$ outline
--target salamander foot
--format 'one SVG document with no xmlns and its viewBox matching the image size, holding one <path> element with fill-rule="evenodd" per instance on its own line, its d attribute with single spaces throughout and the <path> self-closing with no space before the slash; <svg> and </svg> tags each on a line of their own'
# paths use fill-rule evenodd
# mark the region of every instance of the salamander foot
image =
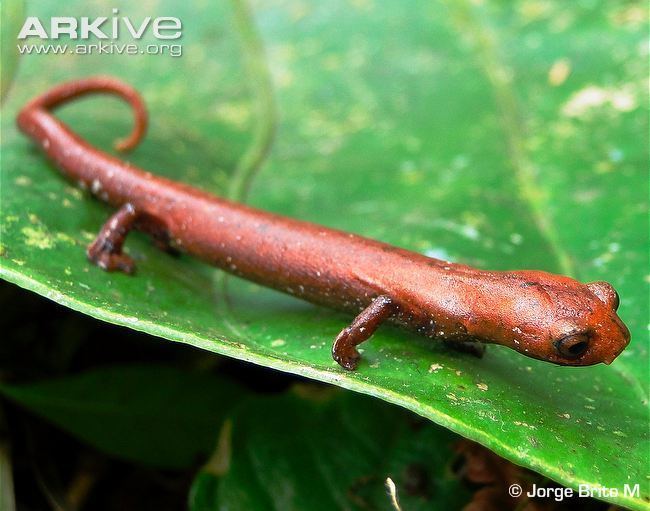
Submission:
<svg viewBox="0 0 650 511">
<path fill-rule="evenodd" d="M 122 252 L 123 245 L 127 235 L 133 228 L 134 223 L 137 219 L 138 215 L 133 205 L 128 203 L 123 206 L 108 219 L 101 229 L 95 240 L 87 247 L 87 255 L 89 260 L 101 268 L 107 271 L 121 271 L 128 274 L 134 273 L 136 268 L 135 263 L 132 258 Z"/>
<path fill-rule="evenodd" d="M 386 319 L 395 311 L 396 307 L 391 298 L 385 295 L 377 296 L 374 301 L 355 318 L 352 323 L 341 331 L 334 341 L 332 349 L 332 355 L 335 361 L 345 369 L 351 371 L 356 369 L 360 360 L 361 356 L 356 347 L 356 346 L 370 338 L 382 322 Z"/>
</svg>

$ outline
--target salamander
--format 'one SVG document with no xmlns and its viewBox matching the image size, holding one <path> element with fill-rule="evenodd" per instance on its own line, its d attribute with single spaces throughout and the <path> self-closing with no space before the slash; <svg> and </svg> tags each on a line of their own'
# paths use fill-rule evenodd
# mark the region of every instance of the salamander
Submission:
<svg viewBox="0 0 650 511">
<path fill-rule="evenodd" d="M 436 259 L 354 234 L 248 207 L 150 173 L 93 147 L 51 114 L 51 110 L 73 99 L 92 93 L 114 94 L 131 104 L 135 121 L 131 135 L 115 144 L 120 151 L 135 148 L 147 129 L 147 110 L 138 92 L 114 78 L 98 76 L 60 84 L 29 102 L 17 115 L 17 126 L 40 146 L 50 160 L 70 179 L 116 209 L 87 250 L 88 259 L 104 270 L 134 273 L 135 263 L 123 250 L 124 241 L 131 229 L 148 233 L 160 248 L 185 252 L 232 274 L 319 305 L 350 313 L 356 317 L 334 338 L 332 356 L 344 369 L 355 370 L 361 358 L 356 346 L 370 338 L 382 323 L 388 322 L 459 348 L 490 343 L 506 346 L 528 356 L 561 365 L 580 366 L 612 362 L 630 342 L 630 332 L 618 316 L 619 296 L 608 282 L 582 283 L 568 277 L 535 270 L 488 271 Z"/>
</svg>

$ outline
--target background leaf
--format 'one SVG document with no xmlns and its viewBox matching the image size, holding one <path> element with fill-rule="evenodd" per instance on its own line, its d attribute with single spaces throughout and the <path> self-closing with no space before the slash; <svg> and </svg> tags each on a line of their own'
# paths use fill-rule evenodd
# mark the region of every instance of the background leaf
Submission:
<svg viewBox="0 0 650 511">
<path fill-rule="evenodd" d="M 1 393 L 90 444 L 116 457 L 158 467 L 176 469 L 190 467 L 211 451 L 223 419 L 242 394 L 234 384 L 207 374 L 184 371 L 161 365 L 151 364 L 146 366 L 115 366 L 100 368 L 77 375 L 30 384 L 0 386 Z"/>
<path fill-rule="evenodd" d="M 0 508 L 4 511 L 15 511 L 16 507 L 15 502 L 14 488 L 11 458 L 11 446 L 8 437 L 4 416 L 4 411 L 0 407 Z"/>
<path fill-rule="evenodd" d="M 325 394 L 309 400 L 292 395 L 250 400 L 233 417 L 229 464 L 219 480 L 207 473 L 201 474 L 193 486 L 191 511 L 226 509 L 232 510 L 269 509 L 299 510 L 364 509 L 393 510 L 384 485 L 386 477 L 391 477 L 396 484 L 403 509 L 459 509 L 469 501 L 470 495 L 450 469 L 454 458 L 452 444 L 458 437 L 441 428 L 414 420 L 413 416 L 376 401 L 351 394 L 333 396 Z"/>
<path fill-rule="evenodd" d="M 647 277 L 648 259 L 646 78 L 646 8 L 630 2 L 571 2 L 507 2 L 292 2 L 254 5 L 255 21 L 273 79 L 277 119 L 257 119 L 251 100 L 265 78 L 245 74 L 240 49 L 258 51 L 241 41 L 241 19 L 233 19 L 231 4 L 163 1 L 151 6 L 112 2 L 131 18 L 171 14 L 184 20 L 183 57 L 94 55 L 26 56 L 2 118 L 2 274 L 6 279 L 95 317 L 216 352 L 345 387 L 396 403 L 487 446 L 503 456 L 572 487 L 585 482 L 620 488 L 624 482 L 640 482 L 643 496 L 608 499 L 637 509 L 648 508 L 648 425 Z M 365 348 L 363 364 L 356 373 L 343 373 L 330 359 L 330 342 L 349 318 L 231 278 L 225 288 L 219 273 L 186 257 L 177 260 L 155 251 L 141 235 L 129 239 L 130 250 L 140 263 L 138 276 L 108 275 L 87 264 L 83 250 L 110 211 L 63 181 L 12 125 L 12 118 L 25 101 L 58 81 L 100 72 L 119 75 L 142 91 L 153 115 L 149 137 L 128 159 L 148 169 L 219 193 L 252 171 L 251 203 L 261 208 L 355 232 L 438 257 L 494 269 L 535 268 L 568 273 L 584 281 L 607 279 L 622 294 L 620 313 L 633 332 L 632 344 L 611 367 L 559 368 L 492 346 L 483 360 L 471 359 L 397 330 L 383 328 Z M 127 109 L 108 99 L 93 99 L 68 107 L 59 114 L 93 144 L 106 148 L 130 123 Z M 240 165 L 257 124 L 278 125 L 276 141 L 263 167 Z M 29 15 L 60 15 L 60 3 L 46 0 L 29 6 Z M 71 2 L 65 8 L 89 16 L 107 15 L 109 7 Z"/>
</svg>

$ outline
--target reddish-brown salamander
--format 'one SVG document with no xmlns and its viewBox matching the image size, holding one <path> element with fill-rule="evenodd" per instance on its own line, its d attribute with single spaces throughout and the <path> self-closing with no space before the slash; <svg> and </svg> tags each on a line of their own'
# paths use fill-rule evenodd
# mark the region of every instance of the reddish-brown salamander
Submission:
<svg viewBox="0 0 650 511">
<path fill-rule="evenodd" d="M 115 146 L 122 150 L 135 147 L 146 130 L 147 116 L 143 102 L 135 90 L 113 78 L 95 77 L 59 85 L 25 105 L 16 119 L 21 130 L 39 144 L 53 162 L 69 178 L 118 209 L 107 221 L 87 251 L 90 260 L 105 270 L 133 273 L 135 263 L 121 250 L 126 236 L 132 228 L 149 233 L 161 248 L 179 249 L 238 276 L 321 305 L 357 314 L 351 324 L 342 330 L 333 343 L 333 358 L 346 369 L 355 370 L 361 357 L 355 346 L 368 339 L 382 322 L 389 321 L 426 336 L 460 346 L 475 341 L 505 345 L 525 355 L 558 364 L 579 366 L 612 362 L 629 343 L 630 333 L 617 315 L 618 297 L 612 286 L 604 282 L 584 284 L 570 278 L 539 271 L 484 271 L 439 260 L 355 235 L 262 211 L 228 201 L 183 184 L 155 176 L 90 146 L 51 114 L 49 109 L 88 93 L 112 93 L 128 101 L 135 112 L 135 128 L 130 136 Z"/>
</svg>

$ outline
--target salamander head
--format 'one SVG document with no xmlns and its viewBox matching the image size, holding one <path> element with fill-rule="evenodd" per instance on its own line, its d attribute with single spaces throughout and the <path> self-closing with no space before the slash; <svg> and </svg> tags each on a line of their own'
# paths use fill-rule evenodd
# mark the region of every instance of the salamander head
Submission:
<svg viewBox="0 0 650 511">
<path fill-rule="evenodd" d="M 585 285 L 587 291 L 592 293 L 593 297 L 588 297 L 586 291 L 583 298 L 584 304 L 583 315 L 575 320 L 568 320 L 563 326 L 560 322 L 553 345 L 556 356 L 562 360 L 556 362 L 568 365 L 589 365 L 600 363 L 610 364 L 626 347 L 630 340 L 630 333 L 628 329 L 618 316 L 619 296 L 613 287 L 607 282 L 594 282 Z"/>
<path fill-rule="evenodd" d="M 561 365 L 584 366 L 600 363 L 610 364 L 625 348 L 630 340 L 630 332 L 616 313 L 619 303 L 618 295 L 612 286 L 605 282 L 595 282 L 584 285 L 570 278 L 535 272 L 536 281 L 531 283 L 530 290 L 536 296 L 535 301 L 543 304 L 537 312 L 539 321 L 535 321 L 535 312 L 531 310 L 532 314 L 521 328 L 522 340 L 509 345 L 529 356 Z M 546 314 L 546 320 L 541 319 Z"/>
</svg>

